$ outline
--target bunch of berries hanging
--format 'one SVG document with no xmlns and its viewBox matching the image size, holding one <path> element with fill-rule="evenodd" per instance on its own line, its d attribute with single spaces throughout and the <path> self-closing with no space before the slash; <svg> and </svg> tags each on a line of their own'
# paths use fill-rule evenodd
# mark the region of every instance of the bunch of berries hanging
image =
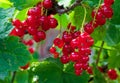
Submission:
<svg viewBox="0 0 120 83">
<path fill-rule="evenodd" d="M 54 59 L 55 58 L 59 57 L 60 53 L 57 52 L 56 49 L 57 48 L 61 49 L 61 53 L 62 51 L 60 58 L 60 59 L 63 64 L 66 64 L 70 62 L 70 61 L 74 63 L 74 67 L 76 75 L 81 75 L 81 74 L 83 70 L 87 70 L 89 67 L 88 60 L 89 62 L 89 56 L 91 53 L 90 47 L 93 45 L 94 41 L 91 36 L 87 33 L 85 32 L 81 33 L 80 31 L 76 31 L 74 30 L 75 28 L 74 26 L 70 26 L 67 28 L 70 28 L 70 32 L 68 31 L 64 31 L 61 39 L 59 38 L 55 38 L 54 43 L 54 45 L 50 48 L 50 52 L 54 55 Z"/>
<path fill-rule="evenodd" d="M 90 35 L 94 30 L 96 28 L 99 26 L 101 26 L 105 24 L 106 20 L 107 19 L 108 19 L 112 18 L 113 14 L 113 10 L 112 10 L 111 6 L 114 2 L 114 0 L 104 0 L 104 3 L 100 5 L 100 7 L 96 9 L 95 8 L 92 12 L 92 16 L 93 20 L 88 23 L 84 25 L 84 31 L 82 32 L 73 30 L 75 29 L 75 27 L 70 25 L 68 26 L 69 30 L 70 31 L 64 31 L 62 37 L 63 38 L 55 38 L 55 39 L 53 43 L 54 44 L 50 49 L 50 53 L 52 53 L 55 59 L 56 58 L 60 57 L 60 59 L 63 64 L 68 64 L 66 63 L 73 62 L 74 64 L 75 74 L 77 75 L 81 75 L 82 71 L 85 70 L 90 74 L 92 74 L 92 68 L 90 67 L 88 61 L 89 63 L 89 56 L 91 55 L 91 51 L 90 47 L 94 44 L 94 40 L 93 39 Z M 61 51 L 59 52 L 55 49 L 59 48 Z"/>
<path fill-rule="evenodd" d="M 52 8 L 52 1 L 50 0 L 44 0 L 43 2 L 39 2 L 36 6 L 28 10 L 27 14 L 28 16 L 25 20 L 21 22 L 19 19 L 14 19 L 12 22 L 12 23 L 14 27 L 14 28 L 10 34 L 11 35 L 22 37 L 24 37 L 25 34 L 28 34 L 32 36 L 32 40 L 33 38 L 36 42 L 40 42 L 40 41 L 45 39 L 46 38 L 46 34 L 45 32 L 51 28 L 53 29 L 54 27 L 55 29 L 58 24 L 57 20 L 51 16 L 49 15 L 48 17 L 47 12 L 47 10 L 51 8 Z"/>
<path fill-rule="evenodd" d="M 104 0 L 104 3 L 101 4 L 99 8 L 94 9 L 91 14 L 92 18 L 93 18 L 92 21 L 88 22 L 84 27 L 84 31 L 85 31 L 90 34 L 93 32 L 95 31 L 93 30 L 99 26 L 101 26 L 105 24 L 106 23 L 106 19 L 108 19 L 112 18 L 113 14 L 113 9 L 111 7 L 114 2 L 114 0 Z"/>
</svg>

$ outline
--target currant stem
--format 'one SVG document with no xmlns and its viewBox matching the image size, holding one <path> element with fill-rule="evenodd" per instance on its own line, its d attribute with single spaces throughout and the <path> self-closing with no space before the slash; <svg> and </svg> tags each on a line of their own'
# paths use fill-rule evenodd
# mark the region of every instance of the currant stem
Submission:
<svg viewBox="0 0 120 83">
<path fill-rule="evenodd" d="M 84 9 L 84 16 L 81 29 L 80 30 L 82 33 L 84 29 L 84 26 L 86 18 L 87 13 L 86 8 L 83 4 L 82 6 Z"/>
<path fill-rule="evenodd" d="M 103 48 L 103 49 L 113 51 L 114 49 Z M 92 47 L 97 48 L 101 48 L 101 47 L 93 45 L 95 46 Z"/>
<path fill-rule="evenodd" d="M 17 10 L 15 14 L 14 15 L 13 19 L 15 19 L 17 15 L 18 15 L 20 11 Z"/>
<path fill-rule="evenodd" d="M 103 0 L 99 0 L 99 2 L 97 8 L 95 12 L 95 17 L 94 15 L 92 26 L 94 25 L 96 19 L 95 19 L 97 14 L 102 1 Z"/>
<path fill-rule="evenodd" d="M 16 75 L 16 71 L 14 71 L 12 76 L 11 83 L 14 83 L 14 80 Z"/>
<path fill-rule="evenodd" d="M 60 26 L 59 25 L 60 29 L 60 37 L 62 33 L 62 26 L 61 22 L 62 22 L 61 18 L 61 14 L 59 14 Z"/>
<path fill-rule="evenodd" d="M 104 45 L 104 41 L 102 41 L 100 49 L 98 53 L 98 56 L 96 60 L 96 65 L 98 65 L 100 58 L 101 53 Z"/>
</svg>

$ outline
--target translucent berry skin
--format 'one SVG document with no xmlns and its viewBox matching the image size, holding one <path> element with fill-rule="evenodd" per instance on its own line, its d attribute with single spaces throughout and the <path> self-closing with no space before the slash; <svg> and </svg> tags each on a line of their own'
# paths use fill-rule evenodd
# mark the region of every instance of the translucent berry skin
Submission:
<svg viewBox="0 0 120 83">
<path fill-rule="evenodd" d="M 87 23 L 84 27 L 84 31 L 88 33 L 89 34 L 93 33 L 94 29 L 94 28 L 91 23 Z"/>
<path fill-rule="evenodd" d="M 112 80 L 116 80 L 118 76 L 116 70 L 114 69 L 110 69 L 107 71 L 108 77 Z"/>
<path fill-rule="evenodd" d="M 32 47 L 31 48 L 30 46 L 29 51 L 32 55 L 35 51 L 36 50 Z"/>
<path fill-rule="evenodd" d="M 75 74 L 78 76 L 80 76 L 82 74 L 82 70 L 81 69 L 79 70 L 75 70 Z"/>
<path fill-rule="evenodd" d="M 88 67 L 86 71 L 90 74 L 93 74 L 92 67 Z"/>
<path fill-rule="evenodd" d="M 59 57 L 59 53 L 57 52 L 56 52 L 53 54 L 54 58 L 58 58 Z"/>
<path fill-rule="evenodd" d="M 72 39 L 72 35 L 67 33 L 65 33 L 64 35 L 63 33 L 62 40 L 67 43 L 71 41 Z"/>
<path fill-rule="evenodd" d="M 54 45 L 59 47 L 59 48 L 63 47 L 64 43 L 60 38 L 55 38 L 54 42 L 53 40 Z"/>
<path fill-rule="evenodd" d="M 72 47 L 74 49 L 79 47 L 79 42 L 80 42 L 79 38 L 76 38 L 72 40 L 70 44 Z"/>
<path fill-rule="evenodd" d="M 56 48 L 55 47 L 51 47 L 49 51 L 50 51 L 50 53 L 54 54 L 56 52 Z"/>
<path fill-rule="evenodd" d="M 72 52 L 70 55 L 70 60 L 73 62 L 75 62 L 79 60 L 80 58 L 80 56 L 78 52 Z"/>
<path fill-rule="evenodd" d="M 15 31 L 16 35 L 20 37 L 24 36 L 25 32 L 24 34 L 24 30 L 15 28 Z"/>
<path fill-rule="evenodd" d="M 57 20 L 55 18 L 51 18 L 49 19 L 50 23 L 49 21 L 50 28 L 56 28 L 58 24 Z"/>
<path fill-rule="evenodd" d="M 109 6 L 111 6 L 114 2 L 114 0 L 104 0 L 104 3 Z"/>
<path fill-rule="evenodd" d="M 74 51 L 74 50 L 71 46 L 70 44 L 66 44 L 64 45 L 62 50 L 63 54 L 67 55 Z"/>
<path fill-rule="evenodd" d="M 74 65 L 74 69 L 76 70 L 80 70 L 81 69 L 83 64 L 79 62 L 76 62 Z"/>
<path fill-rule="evenodd" d="M 100 8 L 101 10 L 101 11 L 106 18 L 112 18 L 113 14 L 113 10 L 110 6 L 103 4 L 102 4 Z"/>
<path fill-rule="evenodd" d="M 62 55 L 60 58 L 61 62 L 64 64 L 68 63 L 70 60 L 69 61 L 69 56 L 65 55 Z"/>
<path fill-rule="evenodd" d="M 12 23 L 15 27 L 20 28 L 22 25 L 21 21 L 19 19 L 16 19 L 12 20 Z"/>
<path fill-rule="evenodd" d="M 24 70 L 28 69 L 30 65 L 30 63 L 28 63 L 24 66 L 19 67 Z"/>
<path fill-rule="evenodd" d="M 44 0 L 43 3 L 43 7 L 47 9 L 48 9 L 52 8 L 52 1 L 50 0 Z"/>
<path fill-rule="evenodd" d="M 106 22 L 106 17 L 105 19 L 104 15 L 100 9 L 97 13 L 97 15 L 96 12 L 96 10 L 93 10 L 92 13 L 92 18 L 94 18 L 95 17 L 95 21 L 98 25 L 104 25 Z M 96 17 L 95 16 L 95 13 L 96 15 Z"/>
<path fill-rule="evenodd" d="M 31 39 L 27 41 L 27 45 L 32 46 L 34 44 L 34 40 L 32 39 Z"/>
</svg>

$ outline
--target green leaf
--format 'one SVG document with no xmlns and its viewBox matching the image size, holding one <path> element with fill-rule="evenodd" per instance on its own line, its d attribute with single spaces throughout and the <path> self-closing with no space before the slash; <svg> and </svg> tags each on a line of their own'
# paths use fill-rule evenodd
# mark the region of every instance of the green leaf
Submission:
<svg viewBox="0 0 120 83">
<path fill-rule="evenodd" d="M 0 7 L 4 8 L 8 8 L 12 6 L 12 4 L 7 0 L 0 0 Z"/>
<path fill-rule="evenodd" d="M 42 0 L 10 0 L 18 10 L 20 10 L 24 9 L 28 7 L 31 7 L 35 5 Z"/>
<path fill-rule="evenodd" d="M 97 69 L 96 65 L 93 66 L 94 79 L 94 83 L 107 83 L 102 73 Z"/>
<path fill-rule="evenodd" d="M 70 15 L 70 19 L 73 25 L 74 25 L 78 28 L 79 28 L 83 25 L 82 24 L 84 18 L 84 14 L 85 14 L 84 10 L 82 6 L 78 6 L 74 9 L 75 10 L 71 12 Z M 90 21 L 91 17 L 90 18 L 91 10 L 92 9 L 85 9 L 87 10 L 86 21 Z"/>
<path fill-rule="evenodd" d="M 13 71 L 17 70 L 20 66 L 24 66 L 27 62 L 28 63 L 31 58 L 30 54 L 25 45 L 19 42 L 19 39 L 16 37 L 8 37 L 4 39 L 0 39 L 0 72 L 4 72 L 4 71 L 8 72 L 9 71 Z"/>
<path fill-rule="evenodd" d="M 93 37 L 95 43 L 99 41 L 103 41 L 106 34 L 106 30 L 105 26 L 101 26 L 103 27 L 99 27 L 95 29 L 91 36 Z"/>
<path fill-rule="evenodd" d="M 89 77 L 89 75 L 84 72 L 81 76 L 76 76 L 75 74 L 65 73 L 64 73 L 62 77 L 63 77 L 63 83 L 88 83 Z"/>
<path fill-rule="evenodd" d="M 8 76 L 8 72 L 1 72 L 0 75 L 0 79 L 3 80 Z"/>
<path fill-rule="evenodd" d="M 16 17 L 18 19 L 22 21 L 26 19 L 27 17 L 27 12 L 29 8 L 27 8 L 20 11 L 17 11 L 18 13 Z"/>
<path fill-rule="evenodd" d="M 110 68 L 114 68 L 118 67 L 119 68 L 120 67 L 120 63 L 119 58 L 120 60 L 120 44 L 119 44 L 115 46 L 113 50 L 111 50 L 109 54 L 110 56 L 108 60 L 109 66 Z"/>
<path fill-rule="evenodd" d="M 15 9 L 13 8 L 6 9 L 0 8 L 0 39 L 2 39 L 8 36 L 8 35 L 13 27 L 11 23 L 10 24 L 9 19 L 13 17 L 13 14 Z"/>
<path fill-rule="evenodd" d="M 48 58 L 47 57 L 45 61 L 47 61 L 55 64 L 62 69 L 63 69 L 63 65 L 60 60 L 59 58 L 55 59 L 51 57 Z"/>
<path fill-rule="evenodd" d="M 114 11 L 114 13 L 112 18 L 110 22 L 113 24 L 118 24 L 119 26 L 120 22 L 120 18 L 119 20 L 120 16 L 120 12 L 118 11 L 120 8 L 120 2 L 119 4 L 120 0 L 115 0 L 115 2 L 112 7 Z"/>
<path fill-rule="evenodd" d="M 43 61 L 37 64 L 33 63 L 34 64 L 36 65 L 32 67 L 30 73 L 34 73 L 34 76 L 32 77 L 37 76 L 38 76 L 38 79 L 39 83 L 60 83 L 61 80 L 62 70 L 54 63 L 46 61 Z"/>
<path fill-rule="evenodd" d="M 70 72 L 63 71 L 63 69 L 59 67 L 56 63 L 56 62 L 49 60 L 50 61 L 46 60 L 44 61 L 36 63 L 33 63 L 29 71 L 29 75 L 30 79 L 29 78 L 29 83 L 33 83 L 31 82 L 35 83 L 35 80 L 32 79 L 36 79 L 36 82 L 41 83 L 80 83 L 78 82 L 83 83 L 88 83 L 89 75 L 84 72 L 81 76 L 76 76 L 73 71 L 73 73 L 68 73 Z"/>
<path fill-rule="evenodd" d="M 99 2 L 99 0 L 83 0 L 83 3 L 91 7 L 97 6 Z"/>
<path fill-rule="evenodd" d="M 58 23 L 58 24 L 57 28 L 60 29 L 60 27 L 66 28 L 69 22 L 69 18 L 67 14 L 64 14 L 60 15 L 56 14 L 54 17 L 57 19 Z"/>
<path fill-rule="evenodd" d="M 107 30 L 106 34 L 105 39 L 104 39 L 106 43 L 110 46 L 112 46 L 117 45 L 120 41 L 120 34 L 119 36 L 120 32 L 120 28 L 119 28 L 114 25 L 110 25 Z"/>
<path fill-rule="evenodd" d="M 19 71 L 16 73 L 15 82 L 18 83 L 28 83 L 28 72 L 26 71 Z"/>
</svg>

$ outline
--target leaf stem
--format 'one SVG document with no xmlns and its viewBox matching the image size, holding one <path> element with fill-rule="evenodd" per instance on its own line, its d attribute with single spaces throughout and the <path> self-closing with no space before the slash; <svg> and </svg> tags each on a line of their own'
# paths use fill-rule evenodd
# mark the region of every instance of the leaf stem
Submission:
<svg viewBox="0 0 120 83">
<path fill-rule="evenodd" d="M 103 48 L 103 49 L 113 51 L 114 49 Z M 95 46 L 92 47 L 97 48 L 101 48 L 101 47 L 93 45 Z"/>
<path fill-rule="evenodd" d="M 96 60 L 96 65 L 98 65 L 100 58 L 101 53 L 104 45 L 104 41 L 102 41 L 101 46 L 98 53 L 98 56 Z"/>
<path fill-rule="evenodd" d="M 11 83 L 14 83 L 15 78 L 16 74 L 16 71 L 14 71 L 12 76 Z"/>
<path fill-rule="evenodd" d="M 84 9 L 84 16 L 81 29 L 80 30 L 82 33 L 83 31 L 83 30 L 86 18 L 87 13 L 86 8 L 83 4 L 82 6 Z"/>
</svg>

